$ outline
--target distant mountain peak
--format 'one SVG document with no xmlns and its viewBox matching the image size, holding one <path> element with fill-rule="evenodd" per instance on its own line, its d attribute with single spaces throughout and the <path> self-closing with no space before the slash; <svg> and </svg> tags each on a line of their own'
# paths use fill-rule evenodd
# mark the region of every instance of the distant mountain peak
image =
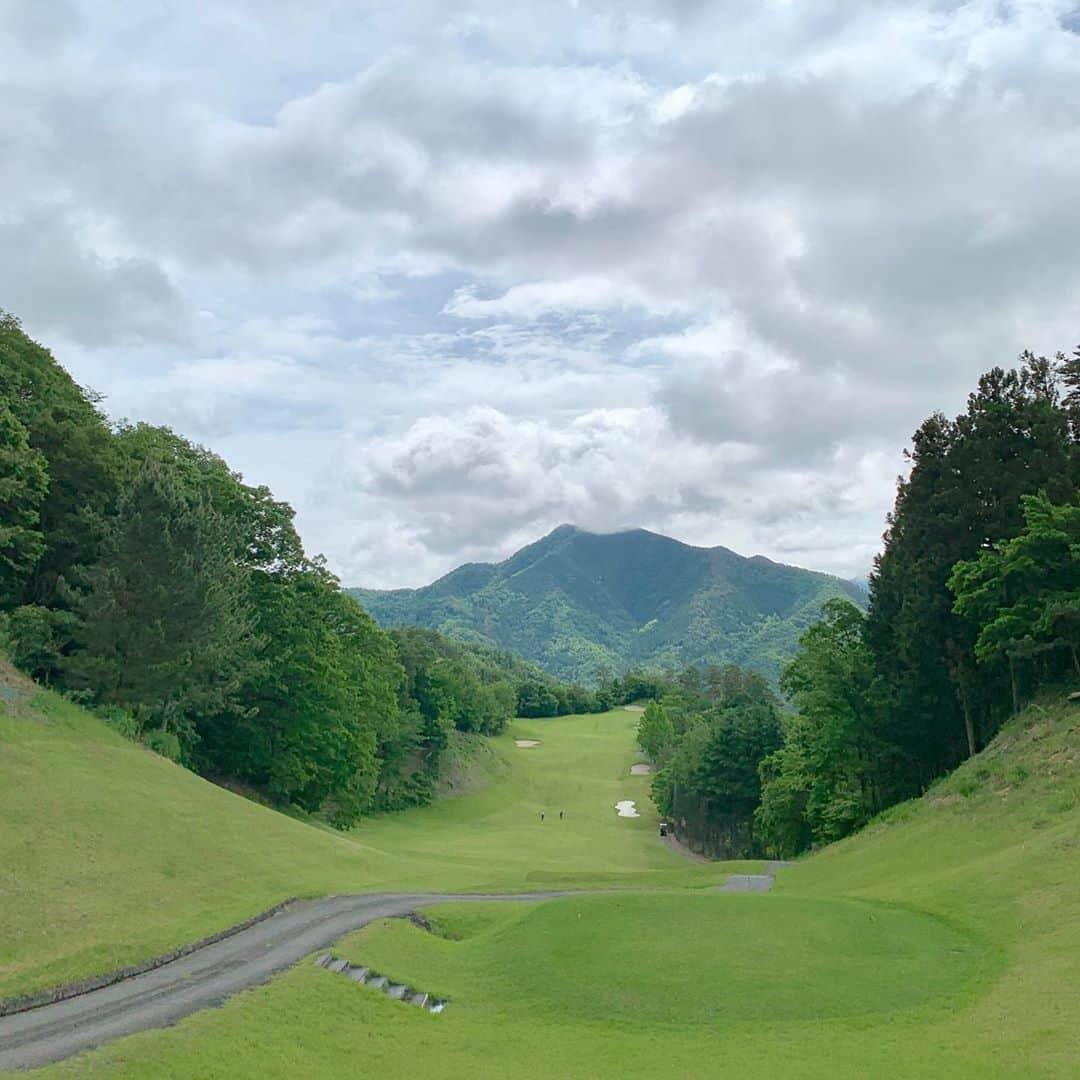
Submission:
<svg viewBox="0 0 1080 1080">
<path fill-rule="evenodd" d="M 564 679 L 591 683 L 600 669 L 622 671 L 632 666 L 681 667 L 691 664 L 735 662 L 774 677 L 793 653 L 800 633 L 816 619 L 825 600 L 842 595 L 862 603 L 865 598 L 857 586 L 823 574 L 775 563 L 761 556 L 746 558 L 722 547 L 696 547 L 639 527 L 599 534 L 567 522 L 499 563 L 467 563 L 424 588 L 392 591 L 351 590 L 383 625 L 411 624 L 432 627 L 448 635 L 515 651 Z"/>
</svg>

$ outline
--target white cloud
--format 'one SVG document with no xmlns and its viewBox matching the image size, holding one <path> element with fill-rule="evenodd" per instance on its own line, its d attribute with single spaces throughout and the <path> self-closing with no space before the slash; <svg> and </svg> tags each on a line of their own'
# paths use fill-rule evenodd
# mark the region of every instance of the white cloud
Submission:
<svg viewBox="0 0 1080 1080">
<path fill-rule="evenodd" d="M 567 0 L 528 8 L 479 0 L 452 5 L 232 0 L 164 9 L 66 0 L 64 18 L 41 21 L 40 4 L 11 0 L 0 16 L 5 69 L 0 118 L 0 299 L 118 414 L 174 424 L 295 504 L 308 542 L 353 582 L 416 584 L 466 558 L 499 556 L 565 519 L 602 529 L 634 524 L 851 574 L 865 571 L 879 538 L 905 438 L 930 409 L 957 410 L 980 371 L 1022 349 L 1071 347 L 1080 300 L 1080 139 L 1069 103 L 1080 85 L 1080 43 L 1065 0 L 763 3 Z"/>
</svg>

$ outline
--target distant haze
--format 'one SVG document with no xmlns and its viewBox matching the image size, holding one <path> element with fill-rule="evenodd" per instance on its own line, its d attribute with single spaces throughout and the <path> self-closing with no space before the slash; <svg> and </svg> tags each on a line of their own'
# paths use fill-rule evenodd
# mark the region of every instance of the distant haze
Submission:
<svg viewBox="0 0 1080 1080">
<path fill-rule="evenodd" d="M 979 372 L 1028 346 L 1040 352 L 1075 346 L 1080 305 L 1080 38 L 1074 0 L 701 3 L 694 0 L 552 0 L 548 4 L 219 0 L 211 5 L 146 5 L 107 0 L 6 0 L 1 6 L 0 301 L 84 383 L 104 393 L 110 414 L 172 425 L 295 505 L 308 549 L 323 552 L 348 585 L 417 586 L 465 561 L 499 559 L 566 520 L 600 531 L 639 525 L 681 538 L 855 578 L 868 572 L 912 429 L 932 410 L 958 411 Z"/>
</svg>

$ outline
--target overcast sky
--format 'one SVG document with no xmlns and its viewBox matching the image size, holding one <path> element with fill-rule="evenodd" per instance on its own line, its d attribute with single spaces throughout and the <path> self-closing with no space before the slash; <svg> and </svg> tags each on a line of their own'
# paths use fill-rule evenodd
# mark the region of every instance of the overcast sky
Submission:
<svg viewBox="0 0 1080 1080">
<path fill-rule="evenodd" d="M 979 372 L 1030 348 L 1072 348 L 1080 337 L 1080 17 L 1075 1 L 974 2 L 583 0 L 358 3 L 353 0 L 138 0 L 0 0 L 0 302 L 82 382 L 105 394 L 110 415 L 171 425 L 292 503 L 309 552 L 323 551 L 347 585 L 420 585 L 465 560 L 499 558 L 564 521 L 601 531 L 634 526 L 849 576 L 865 574 L 879 541 L 910 432 L 932 410 L 958 411 Z"/>
</svg>

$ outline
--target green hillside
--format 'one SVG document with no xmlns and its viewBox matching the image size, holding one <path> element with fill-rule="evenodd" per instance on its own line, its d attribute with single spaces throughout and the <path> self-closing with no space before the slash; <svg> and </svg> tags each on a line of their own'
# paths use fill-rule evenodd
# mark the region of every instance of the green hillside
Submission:
<svg viewBox="0 0 1080 1080">
<path fill-rule="evenodd" d="M 858 834 L 784 870 L 768 896 L 725 895 L 705 888 L 738 866 L 688 864 L 657 841 L 654 818 L 616 819 L 609 804 L 618 796 L 645 800 L 647 778 L 632 777 L 634 713 L 523 722 L 494 743 L 508 763 L 506 774 L 481 791 L 419 810 L 373 819 L 344 837 L 252 805 L 121 739 L 73 706 L 5 674 L 0 717 L 0 920 L 0 995 L 115 966 L 224 925 L 290 893 L 401 888 L 515 888 L 545 884 L 599 884 L 631 891 L 533 904 L 444 906 L 430 910 L 431 932 L 397 919 L 372 925 L 338 945 L 338 952 L 450 997 L 451 1008 L 436 1018 L 306 964 L 171 1028 L 123 1039 L 34 1075 L 96 1078 L 351 1076 L 360 1068 L 388 1077 L 774 1077 L 1074 1077 L 1080 1056 L 1080 707 L 1059 701 L 1032 706 L 1004 728 L 992 745 L 918 800 L 895 807 Z M 536 822 L 536 808 L 566 805 L 566 831 Z M 536 748 L 518 749 L 513 736 L 540 739 Z"/>
<path fill-rule="evenodd" d="M 746 559 L 725 548 L 698 548 L 643 530 L 598 535 L 565 525 L 501 563 L 465 565 L 425 588 L 387 591 L 348 589 L 384 625 L 418 625 L 434 628 L 453 637 L 511 650 L 564 680 L 591 683 L 602 668 L 618 673 L 635 666 L 679 669 L 691 664 L 732 663 L 757 669 L 773 679 L 793 653 L 800 633 L 818 617 L 823 602 L 840 595 L 864 602 L 866 592 L 850 582 L 756 557 Z"/>
<path fill-rule="evenodd" d="M 397 889 L 510 890 L 611 881 L 647 884 L 662 871 L 675 871 L 677 879 L 701 873 L 654 841 L 654 817 L 616 821 L 611 805 L 627 794 L 647 804 L 648 778 L 627 776 L 633 759 L 635 714 L 624 712 L 515 724 L 507 735 L 480 741 L 480 755 L 455 764 L 447 774 L 471 793 L 423 809 L 371 817 L 347 834 L 282 815 L 234 794 L 120 736 L 89 713 L 16 675 L 0 661 L 0 999 L 68 980 L 119 968 L 236 923 L 288 897 Z M 568 814 L 563 830 L 538 832 L 536 812 L 545 807 Z M 542 755 L 516 749 L 513 737 L 543 738 Z"/>
</svg>

